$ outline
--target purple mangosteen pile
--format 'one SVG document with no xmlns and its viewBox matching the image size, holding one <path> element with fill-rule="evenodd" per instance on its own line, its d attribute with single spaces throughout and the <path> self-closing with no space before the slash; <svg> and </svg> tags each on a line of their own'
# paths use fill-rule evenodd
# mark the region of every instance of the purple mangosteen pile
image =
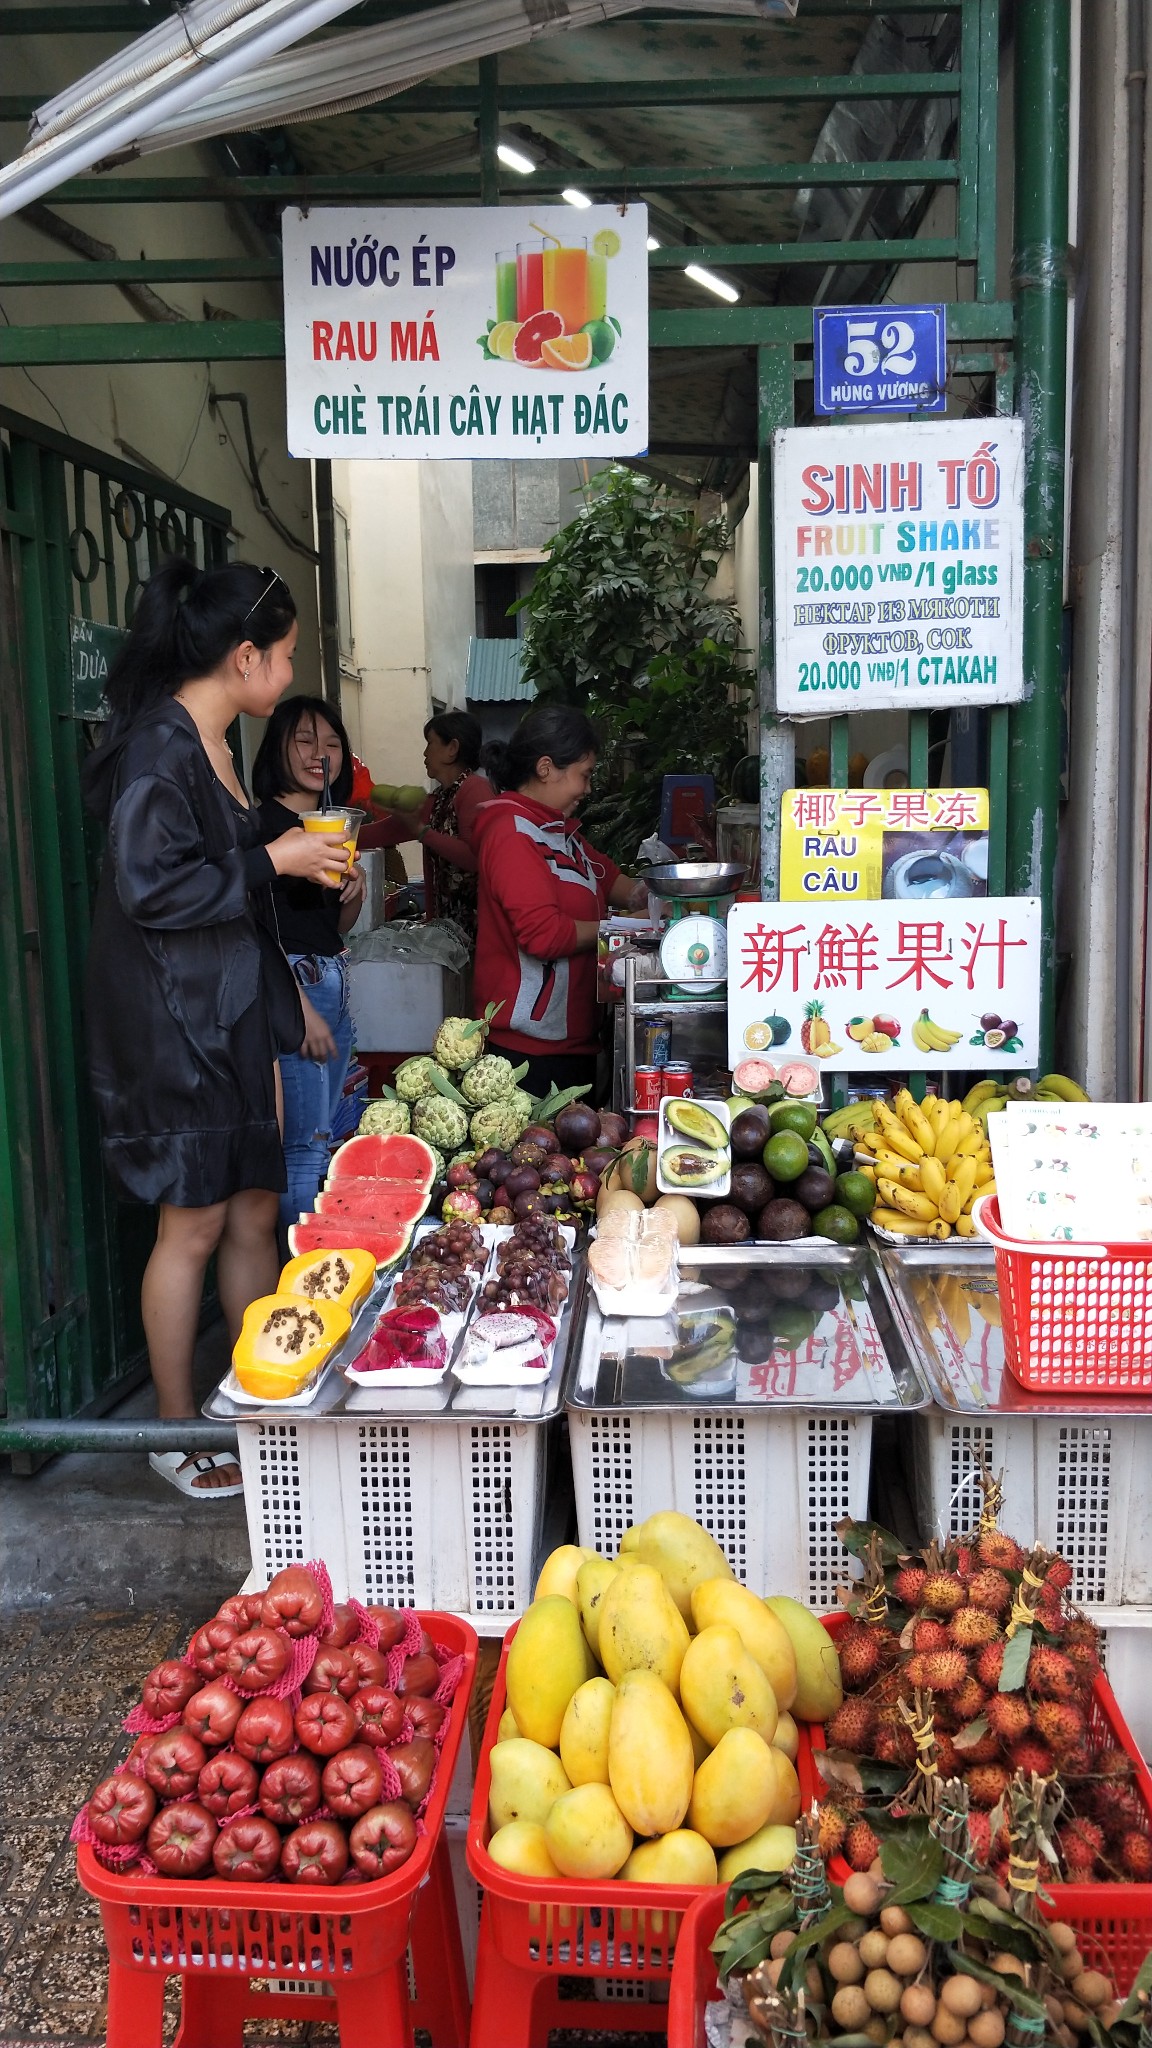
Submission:
<svg viewBox="0 0 1152 2048">
<path fill-rule="evenodd" d="M 440 1212 L 446 1221 L 484 1222 L 508 1226 L 534 1215 L 573 1223 L 594 1211 L 602 1173 L 614 1164 L 628 1132 L 627 1119 L 611 1111 L 600 1112 L 576 1101 L 559 1110 L 552 1124 L 540 1122 L 528 1126 L 510 1152 L 491 1147 L 468 1159 L 458 1159 L 446 1168 L 447 1189 Z"/>
</svg>

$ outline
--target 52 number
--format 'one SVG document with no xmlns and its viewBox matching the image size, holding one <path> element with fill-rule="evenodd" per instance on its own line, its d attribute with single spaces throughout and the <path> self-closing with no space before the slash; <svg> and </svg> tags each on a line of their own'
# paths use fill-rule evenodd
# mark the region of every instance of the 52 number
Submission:
<svg viewBox="0 0 1152 2048">
<path fill-rule="evenodd" d="M 895 320 L 881 326 L 878 341 L 875 337 L 879 322 L 874 320 L 850 320 L 847 329 L 849 344 L 844 357 L 844 371 L 849 377 L 858 378 L 874 374 L 879 370 L 883 375 L 910 375 L 915 369 L 915 332 L 907 321 Z"/>
</svg>

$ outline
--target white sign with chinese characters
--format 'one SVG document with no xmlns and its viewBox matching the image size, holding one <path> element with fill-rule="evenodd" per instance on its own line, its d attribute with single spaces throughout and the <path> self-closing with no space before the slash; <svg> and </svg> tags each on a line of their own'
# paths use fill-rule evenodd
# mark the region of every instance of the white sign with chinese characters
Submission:
<svg viewBox="0 0 1152 2048">
<path fill-rule="evenodd" d="M 1022 698 L 1023 422 L 1007 418 L 781 429 L 773 436 L 776 708 L 796 716 L 819 717 L 851 710 L 1004 704 Z"/>
<path fill-rule="evenodd" d="M 913 904 L 878 900 L 845 908 L 789 903 L 737 903 L 728 917 L 728 1046 L 733 1068 L 770 1041 L 777 1051 L 801 1051 L 831 1071 L 1036 1067 L 1038 1058 L 1041 922 L 1039 898 L 986 898 Z"/>
</svg>

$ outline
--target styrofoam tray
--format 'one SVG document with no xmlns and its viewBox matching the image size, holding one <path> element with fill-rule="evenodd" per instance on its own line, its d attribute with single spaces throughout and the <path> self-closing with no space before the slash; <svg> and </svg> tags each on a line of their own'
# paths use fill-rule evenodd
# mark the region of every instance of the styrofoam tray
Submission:
<svg viewBox="0 0 1152 2048">
<path fill-rule="evenodd" d="M 240 1406 L 259 1409 L 293 1410 L 297 1411 L 311 1407 L 317 1399 L 331 1359 L 331 1354 L 318 1369 L 310 1385 L 297 1394 L 276 1399 L 252 1395 L 241 1386 L 232 1366 L 217 1390 L 220 1395 Z"/>
</svg>

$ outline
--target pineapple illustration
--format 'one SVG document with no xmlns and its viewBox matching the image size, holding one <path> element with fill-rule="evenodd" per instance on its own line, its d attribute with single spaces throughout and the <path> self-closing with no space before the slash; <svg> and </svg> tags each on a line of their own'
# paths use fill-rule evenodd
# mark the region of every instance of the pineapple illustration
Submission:
<svg viewBox="0 0 1152 2048">
<path fill-rule="evenodd" d="M 811 1000 L 805 1007 L 805 1020 L 801 1029 L 801 1040 L 804 1050 L 810 1053 L 815 1053 L 831 1040 L 831 1032 L 823 1014 L 823 1005 L 817 1000 Z"/>
</svg>

